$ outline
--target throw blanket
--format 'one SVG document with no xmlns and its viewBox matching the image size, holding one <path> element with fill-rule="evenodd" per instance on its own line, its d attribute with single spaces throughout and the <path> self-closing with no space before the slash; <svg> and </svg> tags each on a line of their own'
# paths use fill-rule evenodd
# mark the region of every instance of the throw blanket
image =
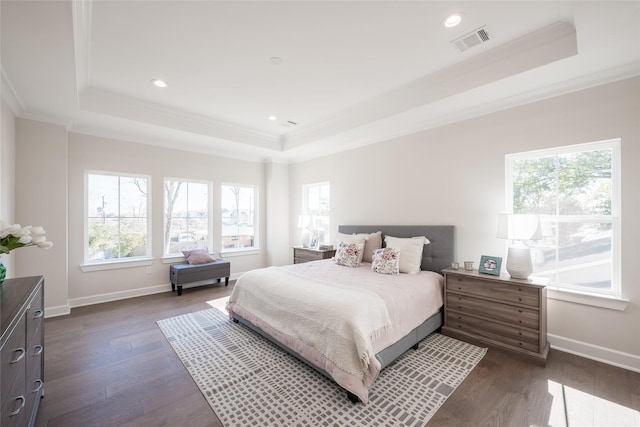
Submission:
<svg viewBox="0 0 640 427">
<path fill-rule="evenodd" d="M 368 402 L 368 391 L 380 371 L 381 366 L 374 353 L 372 343 L 390 330 L 391 322 L 384 301 L 376 294 L 366 290 L 348 287 L 304 276 L 276 267 L 270 267 L 245 273 L 238 279 L 227 305 L 231 318 L 234 312 L 259 327 L 277 340 L 326 372 L 339 384 L 356 395 L 364 402 Z"/>
</svg>

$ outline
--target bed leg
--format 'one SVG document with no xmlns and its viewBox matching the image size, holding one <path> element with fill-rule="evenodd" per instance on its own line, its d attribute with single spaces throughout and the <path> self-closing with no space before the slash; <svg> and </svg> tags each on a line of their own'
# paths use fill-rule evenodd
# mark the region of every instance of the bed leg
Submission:
<svg viewBox="0 0 640 427">
<path fill-rule="evenodd" d="M 419 343 L 417 343 L 413 346 L 412 347 L 413 350 L 418 350 L 419 348 Z"/>
<path fill-rule="evenodd" d="M 240 323 L 238 322 L 240 321 L 235 318 L 234 318 L 231 320 L 235 323 Z"/>
<path fill-rule="evenodd" d="M 352 393 L 348 391 L 347 392 L 347 396 L 350 401 L 355 404 L 355 403 L 359 403 L 360 401 L 359 397 Z"/>
</svg>

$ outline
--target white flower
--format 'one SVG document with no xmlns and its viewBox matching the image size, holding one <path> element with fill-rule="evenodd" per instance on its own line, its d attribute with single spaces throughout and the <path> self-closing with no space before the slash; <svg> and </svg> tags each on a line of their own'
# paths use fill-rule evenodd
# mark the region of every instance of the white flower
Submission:
<svg viewBox="0 0 640 427">
<path fill-rule="evenodd" d="M 9 225 L 5 222 L 0 220 L 0 253 L 7 254 L 15 249 L 26 246 L 37 246 L 40 248 L 47 249 L 53 246 L 53 242 L 46 241 L 45 230 L 40 226 L 30 226 L 22 227 L 18 224 Z"/>
</svg>

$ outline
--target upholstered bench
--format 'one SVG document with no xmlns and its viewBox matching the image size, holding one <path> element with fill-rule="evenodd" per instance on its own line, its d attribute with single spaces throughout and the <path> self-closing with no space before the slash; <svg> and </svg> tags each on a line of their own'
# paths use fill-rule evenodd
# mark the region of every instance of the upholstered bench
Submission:
<svg viewBox="0 0 640 427">
<path fill-rule="evenodd" d="M 225 286 L 228 286 L 230 271 L 230 262 L 223 259 L 218 259 L 213 262 L 202 264 L 193 265 L 189 264 L 175 264 L 170 266 L 170 279 L 173 292 L 177 286 L 178 296 L 182 295 L 182 285 L 187 284 L 212 280 L 217 278 L 217 283 L 221 283 L 221 278 L 225 278 Z M 208 284 L 211 283 L 202 283 L 196 286 Z"/>
</svg>

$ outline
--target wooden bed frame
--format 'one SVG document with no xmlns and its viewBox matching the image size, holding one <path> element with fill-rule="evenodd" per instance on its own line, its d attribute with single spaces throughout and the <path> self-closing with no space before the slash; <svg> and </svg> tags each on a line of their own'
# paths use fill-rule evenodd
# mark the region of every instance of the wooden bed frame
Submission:
<svg viewBox="0 0 640 427">
<path fill-rule="evenodd" d="M 449 267 L 454 259 L 455 249 L 455 227 L 450 225 L 396 226 L 340 225 L 338 231 L 345 234 L 360 233 L 374 233 L 381 230 L 383 241 L 385 235 L 403 238 L 418 236 L 426 236 L 431 242 L 424 247 L 421 265 L 421 270 L 434 271 L 439 273 L 443 269 Z M 376 354 L 376 358 L 380 361 L 383 369 L 411 348 L 417 349 L 420 341 L 441 327 L 443 323 L 443 312 L 442 308 L 400 340 Z M 295 357 L 301 360 L 319 372 L 330 377 L 328 373 L 309 362 L 299 354 L 276 340 L 259 328 L 240 316 L 234 313 L 233 319 L 235 323 L 242 323 L 271 341 Z M 354 403 L 358 402 L 359 398 L 347 390 L 347 397 Z"/>
</svg>

